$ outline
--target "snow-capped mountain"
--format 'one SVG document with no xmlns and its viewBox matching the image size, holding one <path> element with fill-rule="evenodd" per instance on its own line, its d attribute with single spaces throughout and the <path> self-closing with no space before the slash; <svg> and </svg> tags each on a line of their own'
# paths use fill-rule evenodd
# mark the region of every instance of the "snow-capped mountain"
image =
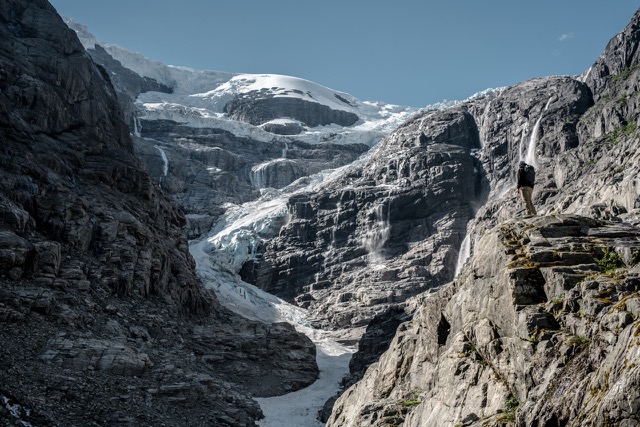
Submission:
<svg viewBox="0 0 640 427">
<path fill-rule="evenodd" d="M 120 60 L 85 33 L 89 55 L 46 0 L 7 0 L 0 5 L 0 111 L 0 217 L 0 366 L 0 419 L 12 425 L 275 426 L 321 427 L 314 414 L 346 368 L 350 350 L 333 342 L 337 333 L 352 344 L 364 328 L 342 397 L 323 408 L 329 426 L 419 425 L 521 426 L 636 425 L 639 411 L 640 251 L 640 91 L 640 54 L 637 49 L 640 10 L 581 79 L 568 76 L 534 79 L 437 111 L 429 109 L 408 119 L 372 149 L 366 143 L 385 108 L 367 114 L 367 103 L 295 78 L 201 72 L 162 65 L 127 52 Z M 534 199 L 539 215 L 525 218 L 512 179 L 519 160 L 529 158 L 538 168 Z M 297 390 L 314 383 L 300 393 L 275 400 L 254 398 Z M 298 324 L 312 339 L 303 336 L 282 320 Z M 222 303 L 251 316 L 252 321 L 223 308 Z M 218 299 L 201 284 L 217 289 Z M 184 237 L 187 222 L 192 242 Z"/>
<path fill-rule="evenodd" d="M 143 77 L 151 79 L 172 89 L 170 94 L 154 91 L 139 94 L 136 100 L 138 118 L 144 120 L 170 120 L 195 128 L 217 128 L 264 142 L 291 141 L 292 137 L 279 135 L 278 129 L 296 129 L 295 140 L 307 143 L 326 143 L 352 144 L 359 143 L 372 146 L 396 127 L 418 111 L 414 108 L 369 101 L 361 101 L 346 93 L 327 88 L 310 81 L 291 76 L 268 74 L 246 74 L 212 71 L 202 71 L 159 63 L 115 45 L 99 43 L 86 27 L 68 18 L 66 23 L 76 31 L 85 48 L 91 51 L 100 46 L 124 67 Z M 257 125 L 233 119 L 226 107 L 232 100 L 250 98 L 253 106 L 265 100 L 296 100 L 295 108 L 279 108 L 270 119 L 263 120 Z M 318 120 L 305 120 L 295 116 L 303 103 L 314 112 L 321 108 L 326 111 L 348 114 L 353 120 L 348 124 L 330 118 L 318 126 Z"/>
</svg>

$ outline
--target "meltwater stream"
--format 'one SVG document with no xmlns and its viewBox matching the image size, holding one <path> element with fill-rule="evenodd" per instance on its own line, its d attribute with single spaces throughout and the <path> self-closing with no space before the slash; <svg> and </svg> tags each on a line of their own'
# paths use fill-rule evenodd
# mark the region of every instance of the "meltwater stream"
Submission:
<svg viewBox="0 0 640 427">
<path fill-rule="evenodd" d="M 283 190 L 268 189 L 259 200 L 241 205 L 228 206 L 225 214 L 213 228 L 207 237 L 190 242 L 190 251 L 196 262 L 196 270 L 206 286 L 214 290 L 221 304 L 247 318 L 268 323 L 284 321 L 291 323 L 298 331 L 305 334 L 317 345 L 317 361 L 320 371 L 319 379 L 307 388 L 283 396 L 257 399 L 266 417 L 258 423 L 263 427 L 319 427 L 323 425 L 317 417 L 325 402 L 339 391 L 340 381 L 348 372 L 348 365 L 354 350 L 335 341 L 327 332 L 311 328 L 306 319 L 306 311 L 241 280 L 238 272 L 244 263 L 256 256 L 258 248 L 265 240 L 275 237 L 287 219 L 288 213 L 286 203 L 290 196 L 299 191 L 308 191 L 318 187 L 346 168 L 339 169 L 318 174 L 303 182 L 294 184 Z"/>
</svg>

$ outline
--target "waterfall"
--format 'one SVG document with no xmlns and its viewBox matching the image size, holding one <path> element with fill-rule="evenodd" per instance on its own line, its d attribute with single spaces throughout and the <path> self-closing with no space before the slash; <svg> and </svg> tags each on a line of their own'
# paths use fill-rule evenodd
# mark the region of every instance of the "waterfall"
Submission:
<svg viewBox="0 0 640 427">
<path fill-rule="evenodd" d="M 387 202 L 387 213 L 384 212 L 384 200 L 373 209 L 374 221 L 368 224 L 368 228 L 363 238 L 363 244 L 368 253 L 371 264 L 376 265 L 382 265 L 384 258 L 381 251 L 389 235 L 390 230 L 389 217 L 390 202 Z"/>
<path fill-rule="evenodd" d="M 537 168 L 537 163 L 535 154 L 536 148 L 536 143 L 540 122 L 542 118 L 542 113 L 535 124 L 531 135 L 526 154 L 524 160 L 527 164 L 531 165 L 535 168 Z"/>
<path fill-rule="evenodd" d="M 537 142 L 540 123 L 544 113 L 548 108 L 552 99 L 550 97 L 536 122 L 533 129 L 529 142 L 527 150 L 525 157 L 520 159 L 533 166 L 537 168 L 538 166 L 536 158 L 536 144 Z"/>
<path fill-rule="evenodd" d="M 141 128 L 138 116 L 133 118 L 134 126 L 134 133 L 133 131 L 134 136 L 139 137 L 141 136 Z"/>
<path fill-rule="evenodd" d="M 253 166 L 250 173 L 250 181 L 254 188 L 259 189 L 266 188 L 268 185 L 268 180 L 267 167 L 268 163 L 264 163 L 257 165 Z"/>
<path fill-rule="evenodd" d="M 288 143 L 285 142 L 285 147 L 282 151 L 282 158 L 287 158 L 288 147 Z"/>
<path fill-rule="evenodd" d="M 332 236 L 331 244 L 331 248 L 335 248 L 336 232 L 337 229 L 339 224 L 342 205 L 341 202 L 338 202 L 336 208 L 336 213 L 334 219 L 334 223 L 331 229 L 331 238 Z"/>
<path fill-rule="evenodd" d="M 153 146 L 160 152 L 160 153 L 164 163 L 163 168 L 163 176 L 167 176 L 169 168 L 169 163 L 168 158 L 164 150 L 160 147 L 156 145 Z"/>
<path fill-rule="evenodd" d="M 457 263 L 455 272 L 454 277 L 458 275 L 467 260 L 470 256 L 471 247 L 469 234 L 468 231 L 463 240 L 459 251 Z"/>
</svg>

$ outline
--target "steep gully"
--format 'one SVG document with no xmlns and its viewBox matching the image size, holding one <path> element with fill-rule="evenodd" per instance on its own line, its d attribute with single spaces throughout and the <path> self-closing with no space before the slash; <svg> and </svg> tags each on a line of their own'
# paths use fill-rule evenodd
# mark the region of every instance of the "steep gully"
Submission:
<svg viewBox="0 0 640 427">
<path fill-rule="evenodd" d="M 265 416 L 258 424 L 264 427 L 290 425 L 314 427 L 324 425 L 318 421 L 318 414 L 325 402 L 338 391 L 341 379 L 349 373 L 349 361 L 355 349 L 352 345 L 344 345 L 337 342 L 335 334 L 311 327 L 308 321 L 306 310 L 288 303 L 242 280 L 238 273 L 243 264 L 254 258 L 265 241 L 277 235 L 287 216 L 287 200 L 292 196 L 301 192 L 316 191 L 334 175 L 344 173 L 345 169 L 349 167 L 324 172 L 310 178 L 311 183 L 302 185 L 296 184 L 281 190 L 270 189 L 257 201 L 246 203 L 226 212 L 207 237 L 190 242 L 190 251 L 196 262 L 196 269 L 206 286 L 214 289 L 221 303 L 232 310 L 248 318 L 270 323 L 283 321 L 291 323 L 298 331 L 307 335 L 317 345 L 317 359 L 320 375 L 317 381 L 307 388 L 279 397 L 257 399 Z M 384 243 L 378 236 L 377 243 L 371 246 L 375 256 L 375 246 Z"/>
</svg>

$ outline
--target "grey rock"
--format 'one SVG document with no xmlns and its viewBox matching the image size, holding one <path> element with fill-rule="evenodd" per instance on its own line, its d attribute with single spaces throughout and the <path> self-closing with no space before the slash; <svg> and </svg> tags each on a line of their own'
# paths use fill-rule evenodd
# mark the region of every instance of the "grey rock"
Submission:
<svg viewBox="0 0 640 427">
<path fill-rule="evenodd" d="M 11 0 L 0 5 L 0 235 L 0 366 L 0 392 L 25 410 L 24 418 L 15 422 L 37 425 L 87 425 L 117 423 L 139 426 L 253 425 L 263 415 L 251 395 L 278 395 L 311 384 L 318 376 L 313 343 L 290 327 L 250 322 L 221 308 L 212 293 L 204 288 L 194 271 L 195 263 L 188 250 L 185 216 L 144 169 L 143 165 L 134 155 L 134 145 L 108 73 L 88 56 L 77 38 L 47 1 Z M 171 390 L 174 384 L 182 384 L 174 394 L 147 390 Z M 260 378 L 269 378 L 260 388 L 254 385 Z"/>
<path fill-rule="evenodd" d="M 377 314 L 389 307 L 423 291 L 446 282 L 453 276 L 457 248 L 463 238 L 464 226 L 473 214 L 473 205 L 481 197 L 480 178 L 473 170 L 477 162 L 470 151 L 479 147 L 476 130 L 471 116 L 463 110 L 431 112 L 415 118 L 393 133 L 357 171 L 349 172 L 317 193 L 296 195 L 288 201 L 289 220 L 277 237 L 267 242 L 261 258 L 251 266 L 255 273 L 244 278 L 271 293 L 293 300 L 300 295 L 306 295 L 305 305 L 311 311 L 315 323 L 321 327 L 340 328 L 363 327 Z"/>
<path fill-rule="evenodd" d="M 224 211 L 221 206 L 230 203 L 239 204 L 256 199 L 260 194 L 259 190 L 267 187 L 281 188 L 300 178 L 314 174 L 326 169 L 337 168 L 355 160 L 369 148 L 362 144 L 339 145 L 335 144 L 323 144 L 315 146 L 293 140 L 287 143 L 267 143 L 233 135 L 229 132 L 217 129 L 195 129 L 172 122 L 156 120 L 141 120 L 140 131 L 142 138 L 134 138 L 137 156 L 141 158 L 153 178 L 187 214 L 190 230 L 189 238 L 198 238 L 207 232 Z M 160 148 L 167 158 L 168 169 L 166 175 L 164 171 L 165 162 L 161 154 Z"/>
<path fill-rule="evenodd" d="M 628 353 L 629 341 L 637 327 L 637 320 L 627 312 L 623 302 L 636 294 L 640 281 L 637 274 L 628 273 L 621 283 L 607 273 L 596 273 L 593 284 L 553 285 L 551 281 L 562 282 L 561 275 L 575 265 L 572 258 L 552 262 L 556 274 L 546 276 L 546 287 L 565 291 L 556 295 L 558 299 L 574 300 L 581 308 L 599 304 L 603 309 L 586 313 L 564 310 L 549 312 L 556 305 L 545 298 L 537 301 L 520 298 L 523 281 L 531 281 L 531 289 L 537 287 L 537 275 L 513 273 L 545 269 L 545 263 L 529 265 L 528 257 L 532 248 L 527 242 L 531 234 L 580 224 L 583 230 L 604 231 L 618 226 L 575 216 L 557 216 L 550 223 L 546 217 L 508 222 L 488 232 L 478 244 L 480 248 L 457 280 L 434 293 L 423 296 L 412 320 L 399 328 L 389 350 L 366 373 L 363 379 L 344 393 L 336 403 L 328 426 L 381 425 L 391 419 L 390 408 L 406 408 L 393 416 L 405 425 L 499 425 L 511 418 L 524 427 L 559 421 L 568 425 L 582 425 L 587 418 L 591 425 L 602 425 L 604 418 L 617 425 L 634 420 L 636 411 L 624 403 L 638 400 L 635 370 L 622 369 L 621 363 L 635 363 L 635 352 Z M 636 245 L 640 234 L 636 228 L 628 226 L 626 236 L 605 239 L 590 237 L 588 232 L 575 237 L 581 251 L 590 252 L 601 245 L 608 246 L 617 240 L 619 245 Z M 564 246 L 564 237 L 553 233 L 548 242 L 555 248 Z M 444 317 L 449 328 L 436 327 Z M 368 402 L 368 410 L 356 402 Z M 515 254 L 510 250 L 519 245 Z"/>
<path fill-rule="evenodd" d="M 476 123 L 482 148 L 477 152 L 486 199 L 467 226 L 472 255 L 457 282 L 441 287 L 451 311 L 431 308 L 432 295 L 426 295 L 407 332 L 399 330 L 393 343 L 378 365 L 372 365 L 361 382 L 349 389 L 337 403 L 329 425 L 381 425 L 387 421 L 409 425 L 502 425 L 511 419 L 518 425 L 634 425 L 635 410 L 619 410 L 617 402 L 627 401 L 621 394 L 635 395 L 633 371 L 619 367 L 620 361 L 635 357 L 623 350 L 633 329 L 624 301 L 635 311 L 634 294 L 637 284 L 638 177 L 637 122 L 637 61 L 638 13 L 624 31 L 613 39 L 592 69 L 576 80 L 568 77 L 535 79 L 508 88 L 492 96 L 480 96 L 463 104 Z M 534 146 L 539 170 L 533 201 L 543 216 L 530 220 L 527 231 L 513 225 L 513 219 L 522 216 L 520 199 L 508 193 L 514 185 L 514 168 L 529 146 Z M 437 325 L 440 312 L 450 326 L 450 334 L 439 340 L 416 326 L 424 312 L 432 313 L 419 326 Z M 600 369 L 603 363 L 616 372 L 615 391 Z M 609 268 L 626 268 L 628 272 L 611 282 Z M 454 364 L 453 351 L 467 356 L 474 361 Z M 421 402 L 413 410 L 400 410 L 407 399 Z M 439 366 L 426 375 L 425 359 Z M 557 213 L 582 213 L 583 217 L 561 216 Z M 496 375 L 499 381 L 487 380 L 485 374 Z M 509 365 L 518 359 L 521 369 Z M 492 373 L 476 367 L 490 366 Z M 611 267 L 612 258 L 621 260 Z M 520 401 L 517 413 L 512 409 Z M 599 372 L 594 380 L 592 370 Z"/>
<path fill-rule="evenodd" d="M 304 176 L 303 167 L 296 161 L 288 159 L 278 159 L 254 166 L 251 171 L 250 178 L 253 186 L 258 189 L 265 188 L 282 188 L 290 184 L 297 179 Z"/>
<path fill-rule="evenodd" d="M 264 123 L 261 127 L 268 132 L 280 135 L 295 135 L 299 134 L 304 130 L 303 126 L 296 122 L 290 122 L 286 123 Z"/>
<path fill-rule="evenodd" d="M 226 104 L 224 110 L 231 118 L 255 125 L 260 125 L 275 119 L 285 117 L 294 119 L 309 127 L 323 126 L 333 124 L 344 126 L 350 126 L 356 123 L 359 119 L 356 114 L 343 110 L 336 110 L 317 102 L 295 97 L 277 96 L 266 96 L 258 91 L 251 91 L 240 95 Z"/>
<path fill-rule="evenodd" d="M 120 375 L 131 376 L 142 375 L 151 362 L 147 354 L 136 352 L 127 346 L 122 344 L 101 340 L 82 340 L 54 339 L 47 343 L 48 349 L 40 358 L 56 364 L 63 368 L 78 370 L 98 370 Z"/>
</svg>

